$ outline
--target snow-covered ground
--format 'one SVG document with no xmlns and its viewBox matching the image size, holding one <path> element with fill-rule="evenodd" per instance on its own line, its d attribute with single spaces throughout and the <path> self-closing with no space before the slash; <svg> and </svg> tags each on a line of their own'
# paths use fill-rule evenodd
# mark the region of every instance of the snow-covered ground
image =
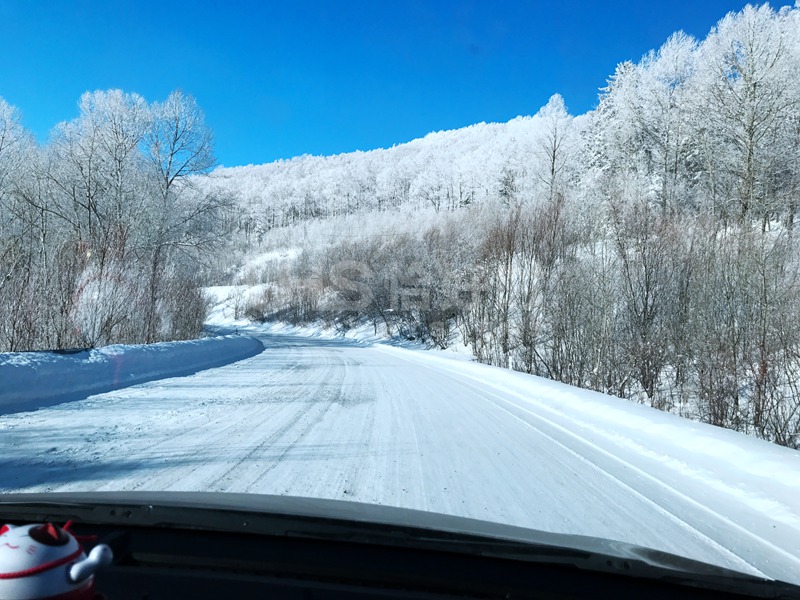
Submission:
<svg viewBox="0 0 800 600">
<path fill-rule="evenodd" d="M 267 348 L 257 356 L 185 377 L 160 380 L 38 410 L 0 416 L 0 491 L 179 490 L 232 491 L 347 499 L 441 512 L 552 531 L 597 536 L 644 545 L 747 572 L 800 583 L 800 453 L 730 431 L 690 421 L 626 401 L 513 372 L 475 364 L 459 356 L 337 337 L 319 331 L 307 336 L 279 327 L 249 329 Z"/>
<path fill-rule="evenodd" d="M 260 279 L 265 271 L 278 264 L 296 259 L 301 253 L 300 248 L 282 248 L 257 255 L 246 262 L 237 272 L 234 278 L 235 281 L 255 280 Z"/>
<path fill-rule="evenodd" d="M 16 410 L 33 410 L 42 406 L 84 398 L 90 395 L 113 390 L 148 381 L 189 374 L 205 369 L 223 365 L 252 356 L 263 350 L 261 343 L 249 336 L 228 335 L 194 340 L 143 345 L 115 345 L 69 353 L 40 352 L 0 353 L 0 413 Z"/>
</svg>

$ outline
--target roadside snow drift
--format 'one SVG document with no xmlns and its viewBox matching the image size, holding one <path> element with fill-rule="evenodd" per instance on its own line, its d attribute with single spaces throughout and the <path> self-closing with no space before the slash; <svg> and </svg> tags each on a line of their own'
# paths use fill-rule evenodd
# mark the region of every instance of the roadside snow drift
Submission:
<svg viewBox="0 0 800 600">
<path fill-rule="evenodd" d="M 222 366 L 260 353 L 265 348 L 259 340 L 249 336 L 229 335 L 178 342 L 169 342 L 146 345 L 115 345 L 69 354 L 52 352 L 0 353 L 0 413 L 30 410 L 158 379 L 188 375 L 209 368 Z"/>
</svg>

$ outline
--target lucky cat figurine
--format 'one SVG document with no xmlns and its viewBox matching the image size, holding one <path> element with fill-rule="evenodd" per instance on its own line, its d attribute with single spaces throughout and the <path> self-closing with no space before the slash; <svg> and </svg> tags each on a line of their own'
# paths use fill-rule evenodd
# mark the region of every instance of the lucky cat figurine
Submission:
<svg viewBox="0 0 800 600">
<path fill-rule="evenodd" d="M 0 529 L 0 600 L 91 600 L 94 596 L 94 574 L 100 567 L 110 564 L 112 557 L 111 549 L 105 544 L 96 545 L 87 556 L 78 540 L 68 531 L 70 523 L 62 527 L 48 523 L 19 526 L 3 525 Z"/>
</svg>

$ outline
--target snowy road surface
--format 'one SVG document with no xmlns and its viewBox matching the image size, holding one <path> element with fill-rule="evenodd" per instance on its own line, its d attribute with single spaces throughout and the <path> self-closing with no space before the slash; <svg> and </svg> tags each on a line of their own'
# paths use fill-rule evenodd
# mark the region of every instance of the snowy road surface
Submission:
<svg viewBox="0 0 800 600">
<path fill-rule="evenodd" d="M 162 380 L 30 412 L 0 415 L 0 491 L 185 490 L 254 492 L 357 500 L 440 512 L 547 530 L 618 539 L 773 578 L 800 582 L 800 453 L 728 431 L 688 421 L 635 404 L 535 378 L 422 351 L 296 336 L 261 334 L 266 350 L 258 356 L 186 377 Z"/>
</svg>

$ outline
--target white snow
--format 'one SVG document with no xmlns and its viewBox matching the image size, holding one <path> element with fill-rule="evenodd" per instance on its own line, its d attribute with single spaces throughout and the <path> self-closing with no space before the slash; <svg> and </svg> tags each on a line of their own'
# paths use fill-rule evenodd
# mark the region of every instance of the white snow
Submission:
<svg viewBox="0 0 800 600">
<path fill-rule="evenodd" d="M 296 259 L 301 253 L 301 249 L 297 248 L 282 248 L 260 254 L 247 261 L 241 268 L 238 273 L 238 278 L 244 278 L 247 273 L 254 271 L 258 271 L 271 263 L 288 261 Z"/>
<path fill-rule="evenodd" d="M 212 286 L 203 288 L 205 297 L 213 305 L 206 320 L 206 325 L 215 328 L 228 329 L 247 326 L 251 323 L 243 316 L 248 303 L 258 298 L 267 289 L 268 283 L 258 285 L 244 285 Z"/>
<path fill-rule="evenodd" d="M 216 367 L 249 357 L 263 350 L 261 343 L 250 336 L 229 335 L 185 341 L 133 346 L 115 345 L 68 354 L 48 352 L 0 353 L 0 413 L 12 410 L 30 410 L 50 404 L 83 398 L 87 396 L 153 380 L 189 374 L 211 367 Z"/>
<path fill-rule="evenodd" d="M 691 421 L 624 400 L 513 372 L 473 363 L 453 353 L 424 351 L 335 336 L 335 332 L 275 326 L 247 328 L 267 349 L 251 358 L 189 376 L 155 381 L 43 409 L 0 416 L 0 491 L 187 490 L 246 492 L 345 499 L 419 509 L 507 523 L 541 530 L 596 536 L 643 545 L 754 574 L 800 583 L 800 453 L 747 436 Z"/>
</svg>

